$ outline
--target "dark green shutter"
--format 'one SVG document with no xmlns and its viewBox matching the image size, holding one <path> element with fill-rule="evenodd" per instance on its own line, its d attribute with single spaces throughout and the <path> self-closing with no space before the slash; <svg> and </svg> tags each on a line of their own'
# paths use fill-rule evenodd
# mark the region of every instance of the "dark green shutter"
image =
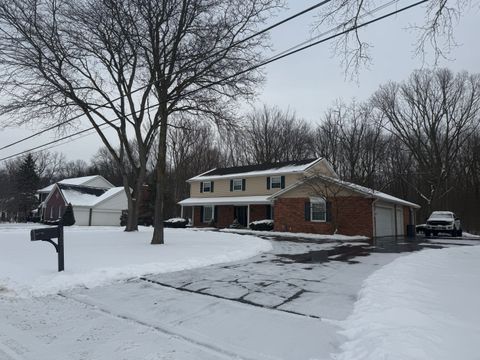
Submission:
<svg viewBox="0 0 480 360">
<path fill-rule="evenodd" d="M 310 202 L 305 202 L 304 213 L 305 219 L 306 221 L 310 221 L 310 217 L 311 207 Z"/>
<path fill-rule="evenodd" d="M 213 194 L 214 190 L 214 183 L 215 182 L 211 181 L 211 190 L 210 190 Z"/>
<path fill-rule="evenodd" d="M 328 201 L 326 203 L 326 222 L 331 222 L 332 220 L 332 203 Z"/>
<path fill-rule="evenodd" d="M 204 216 L 203 218 L 204 209 L 203 206 L 200 206 L 200 222 L 204 222 L 203 221 Z"/>
<path fill-rule="evenodd" d="M 200 182 L 200 193 L 203 193 L 203 182 Z"/>
<path fill-rule="evenodd" d="M 281 188 L 284 189 L 285 187 L 285 176 L 281 176 Z"/>
<path fill-rule="evenodd" d="M 233 179 L 231 179 L 230 182 L 230 192 L 234 191 L 233 190 Z"/>
<path fill-rule="evenodd" d="M 246 189 L 246 179 L 242 179 L 242 191 L 245 191 Z"/>
<path fill-rule="evenodd" d="M 268 191 L 270 188 L 270 177 L 267 177 L 266 180 L 266 187 Z"/>
<path fill-rule="evenodd" d="M 218 214 L 218 206 L 214 206 L 214 220 L 215 224 L 217 222 Z"/>
</svg>

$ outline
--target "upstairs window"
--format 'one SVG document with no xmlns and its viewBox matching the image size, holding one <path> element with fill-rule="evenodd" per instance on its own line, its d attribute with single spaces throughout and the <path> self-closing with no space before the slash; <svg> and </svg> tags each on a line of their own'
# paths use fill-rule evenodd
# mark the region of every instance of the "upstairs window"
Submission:
<svg viewBox="0 0 480 360">
<path fill-rule="evenodd" d="M 203 191 L 204 192 L 212 192 L 212 182 L 210 181 L 204 181 L 203 183 L 202 181 Z"/>
<path fill-rule="evenodd" d="M 232 184 L 233 182 L 233 191 L 242 191 L 243 189 L 243 183 L 242 179 L 233 179 Z"/>
<path fill-rule="evenodd" d="M 271 179 L 271 188 L 273 189 L 277 188 L 281 188 L 282 184 L 282 177 L 280 176 L 272 176 Z"/>
</svg>

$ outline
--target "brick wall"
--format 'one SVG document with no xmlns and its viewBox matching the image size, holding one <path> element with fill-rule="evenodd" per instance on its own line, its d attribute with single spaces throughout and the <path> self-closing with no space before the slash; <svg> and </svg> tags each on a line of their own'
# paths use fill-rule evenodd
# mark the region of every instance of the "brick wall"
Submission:
<svg viewBox="0 0 480 360">
<path fill-rule="evenodd" d="M 250 205 L 250 222 L 254 221 L 263 220 L 267 218 L 267 206 L 270 206 L 268 205 Z"/>
<path fill-rule="evenodd" d="M 232 224 L 234 219 L 234 206 L 228 205 L 220 205 L 216 206 L 217 210 L 217 217 L 216 226 L 220 228 L 225 228 Z M 203 223 L 201 217 L 201 206 L 195 206 L 193 210 L 194 214 L 193 216 L 194 220 L 194 227 L 204 227 L 208 226 L 208 223 Z"/>
<path fill-rule="evenodd" d="M 361 235 L 373 237 L 372 199 L 350 196 L 352 197 L 342 197 L 332 200 L 332 221 L 335 217 L 338 229 L 338 233 L 346 235 Z M 314 222 L 305 220 L 305 202 L 309 202 L 309 198 L 280 198 L 275 201 L 274 210 L 274 231 L 281 231 L 300 232 L 326 234 L 332 234 L 334 230 L 333 226 L 333 222 Z"/>
<path fill-rule="evenodd" d="M 56 220 L 63 215 L 66 205 L 64 200 L 57 187 L 54 192 L 45 205 L 44 216 L 43 220 Z M 60 216 L 58 215 L 60 211 Z"/>
</svg>

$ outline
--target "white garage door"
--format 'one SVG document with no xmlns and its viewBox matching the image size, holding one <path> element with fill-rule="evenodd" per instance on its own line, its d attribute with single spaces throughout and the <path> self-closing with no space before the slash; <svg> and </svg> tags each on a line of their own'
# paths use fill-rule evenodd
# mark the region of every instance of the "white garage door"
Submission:
<svg viewBox="0 0 480 360">
<path fill-rule="evenodd" d="M 384 236 L 395 236 L 395 227 L 394 208 L 380 206 L 376 205 L 375 208 L 375 234 L 377 237 Z"/>
</svg>

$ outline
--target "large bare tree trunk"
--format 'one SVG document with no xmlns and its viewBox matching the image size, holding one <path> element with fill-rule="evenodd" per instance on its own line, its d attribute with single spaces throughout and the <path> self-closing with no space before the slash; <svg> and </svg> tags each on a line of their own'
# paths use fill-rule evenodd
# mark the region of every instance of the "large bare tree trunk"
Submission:
<svg viewBox="0 0 480 360">
<path fill-rule="evenodd" d="M 156 169 L 156 189 L 155 208 L 154 227 L 154 231 L 151 244 L 164 244 L 164 227 L 163 223 L 164 217 L 164 199 L 166 184 L 166 159 L 167 137 L 167 124 L 168 118 L 166 106 L 160 102 L 162 107 L 160 115 L 161 119 L 158 146 L 158 157 Z"/>
</svg>

